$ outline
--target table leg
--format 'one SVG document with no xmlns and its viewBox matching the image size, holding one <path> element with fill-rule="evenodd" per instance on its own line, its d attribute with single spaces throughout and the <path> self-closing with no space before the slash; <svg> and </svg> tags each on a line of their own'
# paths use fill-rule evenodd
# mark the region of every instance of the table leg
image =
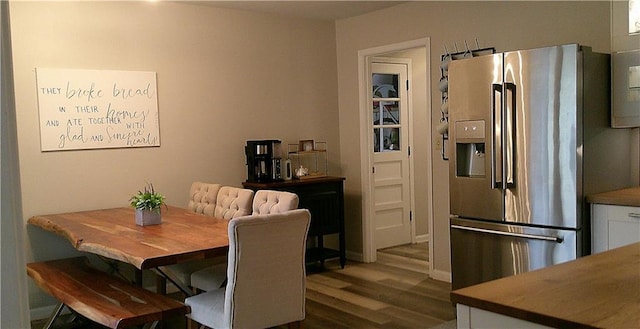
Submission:
<svg viewBox="0 0 640 329">
<path fill-rule="evenodd" d="M 57 318 L 60 314 L 62 310 L 65 306 L 66 305 L 61 302 L 59 302 L 51 315 L 47 322 L 44 326 L 43 329 L 47 329 L 52 328 L 52 327 L 55 322 Z"/>
<path fill-rule="evenodd" d="M 324 266 L 325 259 L 324 252 L 324 246 L 323 235 L 320 235 L 316 237 L 317 241 L 317 246 L 319 250 L 321 255 L 321 259 L 320 260 L 321 266 Z"/>
<path fill-rule="evenodd" d="M 153 269 L 155 270 L 154 271 L 177 287 L 185 296 L 189 297 L 194 295 L 193 291 L 184 283 L 178 279 L 176 278 L 168 271 L 163 270 L 162 267 L 157 267 Z"/>
<path fill-rule="evenodd" d="M 156 275 L 156 292 L 163 295 L 166 295 L 166 281 L 167 281 L 165 277 L 161 275 Z"/>
<path fill-rule="evenodd" d="M 141 284 L 141 273 L 140 276 L 140 281 L 135 281 L 139 278 L 135 276 L 133 281 L 132 281 L 123 274 L 120 270 L 120 264 L 119 262 L 102 256 L 98 256 L 98 259 L 105 263 L 108 266 L 107 273 L 118 276 L 126 281 L 130 282 L 134 284 L 137 282 L 140 282 L 140 286 Z"/>
<path fill-rule="evenodd" d="M 134 284 L 141 287 L 143 286 L 143 274 L 142 270 L 136 268 L 134 271 Z"/>
<path fill-rule="evenodd" d="M 339 234 L 339 246 L 340 262 L 341 268 L 344 269 L 346 262 L 346 249 L 345 236 L 344 232 L 343 232 Z"/>
</svg>

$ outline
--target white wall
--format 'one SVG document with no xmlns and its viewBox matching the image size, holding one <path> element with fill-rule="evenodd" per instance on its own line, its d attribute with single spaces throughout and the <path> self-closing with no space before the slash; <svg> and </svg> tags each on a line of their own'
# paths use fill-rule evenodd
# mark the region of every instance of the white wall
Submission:
<svg viewBox="0 0 640 329">
<path fill-rule="evenodd" d="M 190 183 L 196 180 L 239 186 L 246 178 L 244 147 L 246 140 L 272 138 L 295 143 L 300 139 L 311 139 L 328 142 L 331 175 L 340 175 L 334 23 L 325 21 L 286 19 L 276 16 L 171 2 L 138 2 L 11 2 L 11 8 L 18 141 L 23 203 L 23 222 L 33 215 L 112 207 L 127 206 L 128 199 L 148 181 L 164 194 L 171 205 L 186 206 Z M 157 75 L 161 146 L 157 148 L 114 149 L 53 152 L 41 152 L 34 67 L 154 71 Z M 36 228 L 27 227 L 26 261 L 64 257 L 74 254 L 70 244 L 62 238 Z M 32 309 L 52 303 L 30 282 L 30 300 Z"/>
<path fill-rule="evenodd" d="M 362 250 L 362 213 L 356 200 L 361 193 L 360 169 L 358 165 L 361 151 L 356 141 L 359 137 L 358 93 L 357 54 L 359 50 L 428 37 L 431 39 L 431 101 L 430 108 L 432 127 L 424 127 L 425 131 L 432 128 L 432 143 L 440 138 L 435 129 L 440 117 L 440 94 L 438 88 L 440 55 L 444 52 L 444 43 L 452 51 L 454 42 L 463 50 L 465 39 L 473 48 L 477 37 L 481 47 L 494 47 L 499 51 L 522 49 L 568 43 L 579 43 L 593 47 L 593 51 L 609 53 L 610 49 L 610 3 L 606 1 L 530 2 L 514 1 L 461 2 L 457 1 L 443 2 L 425 1 L 407 3 L 365 15 L 337 21 L 336 26 L 341 147 L 344 175 L 350 178 L 346 181 L 345 192 L 354 202 L 347 203 L 347 248 L 352 251 Z M 433 264 L 437 273 L 450 273 L 448 221 L 448 163 L 442 159 L 436 146 L 432 144 L 433 178 L 434 228 L 430 233 L 435 243 Z M 416 202 L 426 202 L 426 195 L 416 195 Z"/>
</svg>

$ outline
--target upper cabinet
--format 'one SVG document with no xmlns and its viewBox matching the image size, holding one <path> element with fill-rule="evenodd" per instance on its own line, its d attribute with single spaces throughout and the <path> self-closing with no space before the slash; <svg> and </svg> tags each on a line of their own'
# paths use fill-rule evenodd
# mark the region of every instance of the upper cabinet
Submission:
<svg viewBox="0 0 640 329">
<path fill-rule="evenodd" d="M 612 40 L 612 52 L 618 52 L 632 50 L 640 50 L 640 0 L 628 0 L 624 1 L 616 0 L 612 0 L 611 3 L 612 22 L 611 26 Z"/>
<path fill-rule="evenodd" d="M 611 123 L 612 127 L 617 128 L 640 127 L 640 49 L 617 52 L 612 53 L 612 104 Z"/>
<path fill-rule="evenodd" d="M 611 125 L 615 128 L 640 127 L 640 0 L 611 0 L 611 8 L 612 66 L 612 106 Z"/>
</svg>

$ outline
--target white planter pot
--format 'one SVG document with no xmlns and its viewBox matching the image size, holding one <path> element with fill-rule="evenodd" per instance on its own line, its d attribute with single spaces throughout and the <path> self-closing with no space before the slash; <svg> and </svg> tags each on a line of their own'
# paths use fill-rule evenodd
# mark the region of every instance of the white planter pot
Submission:
<svg viewBox="0 0 640 329">
<path fill-rule="evenodd" d="M 137 225 L 142 226 L 161 224 L 161 214 L 160 209 L 156 210 L 146 210 L 136 209 L 135 214 L 135 220 Z"/>
</svg>

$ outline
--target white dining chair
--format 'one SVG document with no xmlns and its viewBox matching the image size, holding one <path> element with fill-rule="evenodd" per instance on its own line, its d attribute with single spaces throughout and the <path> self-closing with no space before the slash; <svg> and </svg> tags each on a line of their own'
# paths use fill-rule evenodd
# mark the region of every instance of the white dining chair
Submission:
<svg viewBox="0 0 640 329">
<path fill-rule="evenodd" d="M 190 319 L 209 328 L 241 328 L 246 329 L 271 327 L 288 324 L 292 327 L 305 319 L 305 294 L 306 282 L 305 261 L 306 239 L 310 222 L 310 212 L 305 209 L 297 209 L 288 212 L 264 215 L 253 215 L 232 219 L 229 224 L 228 231 L 229 236 L 228 279 L 224 287 L 186 298 L 184 303 L 191 308 Z"/>
<path fill-rule="evenodd" d="M 252 204 L 252 215 L 261 215 L 286 212 L 298 208 L 299 199 L 296 194 L 284 191 L 266 190 L 258 190 L 255 194 Z M 193 288 L 203 291 L 207 291 L 219 288 L 223 286 L 226 279 L 227 263 L 223 262 L 217 264 L 193 271 L 191 277 L 190 282 Z"/>
</svg>

